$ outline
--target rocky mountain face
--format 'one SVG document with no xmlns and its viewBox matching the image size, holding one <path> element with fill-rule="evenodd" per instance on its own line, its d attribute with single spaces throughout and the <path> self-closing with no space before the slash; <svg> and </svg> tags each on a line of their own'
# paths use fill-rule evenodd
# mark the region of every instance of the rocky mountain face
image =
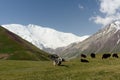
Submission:
<svg viewBox="0 0 120 80">
<path fill-rule="evenodd" d="M 95 53 L 99 53 L 114 52 L 120 52 L 120 21 L 115 21 L 113 22 L 100 30 L 96 33 L 91 36 L 85 40 L 81 42 L 80 42 L 77 44 L 72 44 L 68 46 L 61 52 L 61 56 L 63 56 L 67 58 L 71 58 L 78 57 L 81 53 L 85 54 L 89 54 L 93 52 Z"/>
</svg>

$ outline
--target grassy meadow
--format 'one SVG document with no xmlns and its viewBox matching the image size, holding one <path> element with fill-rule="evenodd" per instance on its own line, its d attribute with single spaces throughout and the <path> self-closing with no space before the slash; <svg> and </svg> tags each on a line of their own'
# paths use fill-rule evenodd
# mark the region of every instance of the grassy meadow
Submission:
<svg viewBox="0 0 120 80">
<path fill-rule="evenodd" d="M 52 65 L 52 61 L 28 61 L 10 60 L 0 60 L 0 80 L 120 80 L 120 58 L 116 59 L 117 58 L 111 58 L 102 60 L 100 56 L 96 56 L 98 57 L 96 59 L 86 58 L 91 62 L 87 63 L 83 63 L 78 59 L 76 59 L 62 63 L 62 65 L 60 66 L 54 66 Z"/>
</svg>

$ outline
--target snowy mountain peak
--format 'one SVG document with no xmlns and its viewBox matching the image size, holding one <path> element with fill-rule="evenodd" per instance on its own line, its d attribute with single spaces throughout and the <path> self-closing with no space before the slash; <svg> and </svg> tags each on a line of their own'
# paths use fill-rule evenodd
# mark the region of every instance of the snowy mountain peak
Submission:
<svg viewBox="0 0 120 80">
<path fill-rule="evenodd" d="M 115 21 L 109 24 L 109 28 L 111 29 L 115 28 L 113 29 L 116 29 L 116 31 L 120 30 L 120 21 L 116 20 L 118 21 Z"/>
<path fill-rule="evenodd" d="M 100 30 L 98 31 L 103 34 L 103 35 L 109 33 L 109 32 L 112 33 L 116 33 L 119 29 L 120 31 L 120 21 L 117 20 L 117 21 L 112 22 L 104 27 Z"/>
<path fill-rule="evenodd" d="M 80 37 L 75 35 L 71 33 L 66 33 L 60 32 L 54 29 L 49 28 L 36 25 L 30 24 L 26 26 L 18 24 L 9 24 L 7 25 L 2 25 L 3 27 L 16 34 L 26 40 L 30 42 L 36 46 L 41 49 L 46 48 L 48 48 L 55 49 L 59 47 L 63 47 L 67 46 L 72 43 L 77 42 L 83 41 L 85 39 L 89 37 L 90 36 L 85 35 L 87 36 Z"/>
</svg>

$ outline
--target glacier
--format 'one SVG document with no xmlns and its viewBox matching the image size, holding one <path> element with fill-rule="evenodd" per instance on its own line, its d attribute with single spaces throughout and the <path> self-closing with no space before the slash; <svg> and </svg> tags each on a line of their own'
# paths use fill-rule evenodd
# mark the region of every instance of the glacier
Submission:
<svg viewBox="0 0 120 80">
<path fill-rule="evenodd" d="M 68 46 L 69 44 L 74 43 L 80 42 L 84 40 L 90 36 L 88 35 L 87 35 L 80 37 L 75 35 L 71 33 L 67 33 L 61 32 L 51 28 L 45 27 L 40 26 L 31 24 L 27 25 L 15 24 L 6 24 L 1 26 L 3 26 L 3 27 L 19 36 L 24 39 L 36 46 L 41 49 L 46 48 L 56 49 L 56 48 Z"/>
</svg>

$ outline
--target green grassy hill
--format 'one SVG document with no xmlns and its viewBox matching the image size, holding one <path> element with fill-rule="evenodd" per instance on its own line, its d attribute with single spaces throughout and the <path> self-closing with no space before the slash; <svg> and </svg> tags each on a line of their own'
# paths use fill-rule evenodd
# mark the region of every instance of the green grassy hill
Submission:
<svg viewBox="0 0 120 80">
<path fill-rule="evenodd" d="M 28 42 L 22 39 L 11 32 L 10 32 L 2 27 L 0 25 L 0 59 L 4 59 L 17 60 L 49 60 L 48 55 L 49 54 L 37 48 Z"/>
<path fill-rule="evenodd" d="M 51 61 L 25 61 L 3 60 L 0 61 L 0 80 L 120 80 L 120 58 L 116 59 L 117 58 L 111 58 L 102 60 L 101 57 L 101 55 L 98 55 L 96 59 L 86 58 L 91 62 L 87 63 L 83 63 L 78 59 L 73 60 L 66 62 L 64 62 L 62 66 L 53 66 Z"/>
</svg>

